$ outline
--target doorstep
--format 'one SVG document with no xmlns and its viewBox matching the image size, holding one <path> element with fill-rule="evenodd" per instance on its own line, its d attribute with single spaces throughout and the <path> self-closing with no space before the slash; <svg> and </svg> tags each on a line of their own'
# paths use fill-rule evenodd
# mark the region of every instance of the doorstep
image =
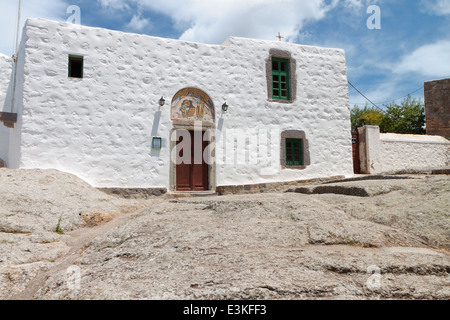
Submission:
<svg viewBox="0 0 450 320">
<path fill-rule="evenodd" d="M 195 197 L 201 197 L 216 196 L 219 194 L 215 191 L 177 191 L 173 192 L 169 192 L 168 191 L 167 196 L 175 198 Z"/>
</svg>

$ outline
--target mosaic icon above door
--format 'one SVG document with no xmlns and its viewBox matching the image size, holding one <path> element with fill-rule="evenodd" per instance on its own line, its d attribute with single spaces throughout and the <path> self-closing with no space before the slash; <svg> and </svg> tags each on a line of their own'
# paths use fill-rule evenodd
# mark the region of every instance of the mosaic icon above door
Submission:
<svg viewBox="0 0 450 320">
<path fill-rule="evenodd" d="M 195 88 L 184 88 L 176 93 L 171 104 L 171 118 L 175 121 L 200 121 L 215 122 L 215 114 L 214 105 L 211 98 L 206 93 L 199 89 Z"/>
</svg>

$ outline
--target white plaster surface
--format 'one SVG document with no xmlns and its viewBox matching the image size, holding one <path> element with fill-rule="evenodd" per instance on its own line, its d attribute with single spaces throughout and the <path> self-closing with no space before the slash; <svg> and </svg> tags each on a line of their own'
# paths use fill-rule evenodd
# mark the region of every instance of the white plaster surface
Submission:
<svg viewBox="0 0 450 320">
<path fill-rule="evenodd" d="M 4 104 L 8 88 L 10 81 L 13 63 L 12 59 L 9 57 L 5 55 L 0 53 L 0 107 L 4 107 Z M 3 109 L 5 108 L 1 108 L 2 111 L 7 111 Z"/>
<path fill-rule="evenodd" d="M 379 173 L 383 171 L 382 163 L 381 154 L 382 147 L 380 139 L 380 128 L 377 126 L 365 126 L 366 134 L 366 149 L 367 173 L 373 174 L 374 173 Z"/>
<path fill-rule="evenodd" d="M 12 76 L 5 103 L 8 107 L 8 112 L 17 113 L 18 117 L 17 122 L 13 128 L 9 129 L 9 142 L 7 159 L 8 167 L 11 168 L 19 168 L 21 159 L 21 141 L 23 110 L 23 106 L 28 100 L 28 98 L 24 99 L 24 82 L 28 72 L 25 67 L 26 49 L 25 42 L 26 44 L 26 34 L 24 30 L 18 52 L 18 57 L 14 71 L 15 77 Z"/>
<path fill-rule="evenodd" d="M 433 144 L 443 144 L 447 145 L 450 143 L 449 140 L 441 136 L 425 135 L 400 134 L 384 133 L 380 133 L 380 139 L 382 142 L 405 143 L 410 143 Z"/>
<path fill-rule="evenodd" d="M 170 131 L 172 127 L 169 104 L 176 92 L 186 87 L 199 87 L 212 98 L 216 108 L 217 146 L 217 185 L 230 185 L 285 181 L 353 174 L 350 120 L 345 54 L 341 50 L 238 38 L 229 38 L 224 45 L 209 45 L 119 32 L 39 19 L 27 20 L 19 58 L 25 61 L 18 66 L 23 81 L 19 81 L 23 105 L 18 106 L 20 120 L 10 148 L 15 168 L 53 168 L 75 174 L 96 187 L 169 187 Z M 271 48 L 289 51 L 297 62 L 297 100 L 290 104 L 268 101 L 265 64 Z M 281 136 L 283 130 L 303 130 L 309 142 L 311 165 L 304 170 L 281 170 L 279 153 Z M 229 160 L 236 159 L 235 152 L 255 139 L 257 132 L 261 138 L 266 130 L 273 130 L 274 139 L 257 141 L 253 152 L 244 152 L 246 163 L 228 164 Z M 68 54 L 84 55 L 84 79 L 68 78 Z M 163 148 L 159 151 L 151 151 L 151 136 L 162 136 Z M 273 153 L 273 170 L 267 169 L 265 164 L 271 160 L 263 151 Z M 220 108 L 226 100 L 230 110 L 223 115 Z M 169 102 L 160 109 L 158 103 L 161 95 Z M 237 136 L 240 146 L 233 146 L 233 136 Z"/>
<path fill-rule="evenodd" d="M 431 168 L 436 169 L 449 168 L 450 145 L 450 141 L 441 136 L 415 135 L 380 134 L 381 145 L 379 158 L 380 166 L 384 172 L 408 169 L 427 169 Z"/>
<path fill-rule="evenodd" d="M 12 71 L 13 62 L 11 58 L 5 55 L 0 54 L 0 111 L 9 112 L 9 105 L 5 105 L 5 102 L 10 82 Z M 9 143 L 9 129 L 5 127 L 1 122 L 0 125 L 0 158 L 7 162 Z"/>
</svg>

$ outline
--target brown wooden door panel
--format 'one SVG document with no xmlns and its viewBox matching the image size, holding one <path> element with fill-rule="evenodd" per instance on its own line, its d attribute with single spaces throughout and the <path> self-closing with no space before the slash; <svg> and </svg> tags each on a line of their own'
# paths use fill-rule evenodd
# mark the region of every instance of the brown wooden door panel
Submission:
<svg viewBox="0 0 450 320">
<path fill-rule="evenodd" d="M 195 137 L 194 132 L 190 131 L 191 145 L 191 164 L 186 164 L 184 163 L 177 165 L 176 172 L 176 189 L 179 191 L 205 191 L 209 190 L 209 167 L 202 156 L 202 163 L 195 163 L 194 154 L 195 150 L 194 146 L 195 142 L 194 137 Z M 205 141 L 202 141 L 202 155 L 207 146 L 208 146 L 209 142 Z M 183 151 L 181 151 L 179 156 L 183 156 Z M 177 144 L 178 144 L 182 141 L 181 137 Z M 203 140 L 203 134 L 201 139 Z"/>
<path fill-rule="evenodd" d="M 202 171 L 203 177 L 203 190 L 207 191 L 208 189 L 209 191 L 209 165 L 204 161 L 209 160 L 204 158 L 203 159 Z M 206 141 L 203 141 L 202 152 L 203 156 L 205 152 L 205 150 L 209 145 L 210 142 Z"/>
<path fill-rule="evenodd" d="M 360 174 L 361 172 L 360 162 L 359 143 L 359 136 L 358 132 L 352 132 L 352 141 L 353 161 L 354 173 L 356 174 Z"/>
<path fill-rule="evenodd" d="M 190 191 L 191 189 L 191 175 L 192 177 L 191 171 L 191 167 L 192 166 L 183 164 L 177 166 L 177 174 L 176 172 L 177 178 L 177 190 L 180 191 Z"/>
<path fill-rule="evenodd" d="M 193 171 L 192 175 L 193 179 L 193 184 L 192 186 L 193 190 L 198 191 L 204 191 L 205 189 L 204 176 L 203 171 L 203 167 L 200 163 L 199 165 L 194 164 L 193 167 Z"/>
<path fill-rule="evenodd" d="M 191 187 L 191 165 L 183 162 L 183 163 L 177 165 L 176 175 L 177 183 L 177 190 L 182 191 L 189 191 Z M 187 150 L 181 149 L 176 151 L 178 151 L 178 156 L 180 156 L 180 158 L 183 158 L 184 154 Z M 181 136 L 178 141 L 177 143 L 177 147 L 179 147 L 179 144 L 183 141 L 183 137 Z"/>
</svg>

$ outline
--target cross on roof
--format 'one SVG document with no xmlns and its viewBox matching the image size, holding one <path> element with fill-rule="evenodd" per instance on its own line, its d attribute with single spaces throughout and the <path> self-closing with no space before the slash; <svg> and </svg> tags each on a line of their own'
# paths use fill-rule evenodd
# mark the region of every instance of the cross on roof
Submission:
<svg viewBox="0 0 450 320">
<path fill-rule="evenodd" d="M 278 32 L 278 36 L 275 37 L 279 38 L 279 39 L 281 42 L 284 37 L 281 36 L 280 32 Z"/>
</svg>

